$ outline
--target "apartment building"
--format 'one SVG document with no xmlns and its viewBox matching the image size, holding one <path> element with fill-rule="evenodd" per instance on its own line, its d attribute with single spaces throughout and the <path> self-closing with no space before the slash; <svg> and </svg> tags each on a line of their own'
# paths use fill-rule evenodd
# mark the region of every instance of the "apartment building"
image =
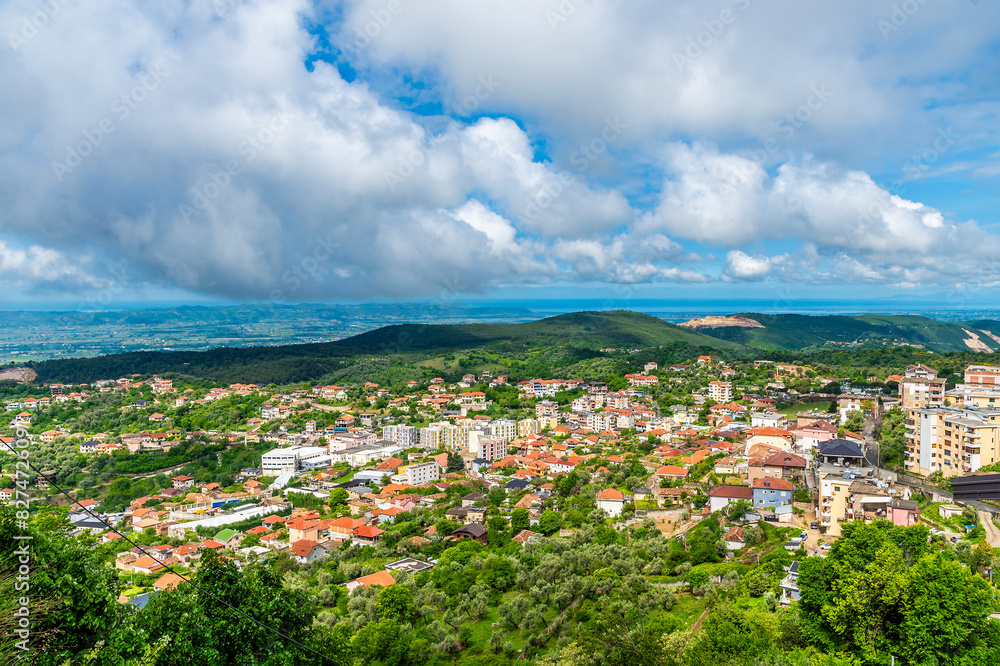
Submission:
<svg viewBox="0 0 1000 666">
<path fill-rule="evenodd" d="M 488 436 L 495 437 L 510 441 L 518 438 L 518 423 L 512 420 L 504 419 L 494 421 L 487 426 L 485 431 Z"/>
<path fill-rule="evenodd" d="M 725 403 L 733 400 L 734 394 L 732 382 L 720 381 L 710 381 L 708 389 L 708 398 L 716 403 Z"/>
<path fill-rule="evenodd" d="M 939 472 L 946 477 L 969 473 L 1000 460 L 1000 409 L 982 408 L 932 407 L 912 410 L 907 414 L 906 425 L 908 439 L 904 465 L 907 471 L 923 475 Z"/>
<path fill-rule="evenodd" d="M 431 462 L 420 463 L 409 465 L 399 468 L 398 473 L 392 478 L 402 483 L 416 486 L 423 485 L 437 481 L 440 477 L 440 469 L 436 461 L 429 461 Z"/>
<path fill-rule="evenodd" d="M 378 440 L 374 433 L 362 431 L 357 432 L 339 433 L 328 439 L 329 452 L 332 453 L 349 449 L 373 444 Z"/>
<path fill-rule="evenodd" d="M 325 447 L 305 447 L 293 446 L 285 448 L 278 448 L 262 454 L 261 463 L 261 474 L 265 476 L 278 476 L 283 472 L 296 471 L 302 468 L 303 464 L 326 455 L 329 450 Z"/>
<path fill-rule="evenodd" d="M 491 461 L 504 458 L 507 454 L 507 442 L 501 438 L 485 436 L 478 436 L 470 439 L 470 452 L 474 454 L 479 458 Z"/>
<path fill-rule="evenodd" d="M 900 383 L 901 408 L 906 409 L 914 409 L 937 406 L 944 406 L 945 396 L 945 378 L 915 377 L 905 376 Z"/>
<path fill-rule="evenodd" d="M 416 426 L 400 425 L 388 425 L 383 427 L 382 438 L 385 440 L 394 442 L 406 448 L 416 447 L 419 443 L 419 430 Z"/>
<path fill-rule="evenodd" d="M 536 403 L 535 407 L 536 417 L 545 417 L 558 416 L 559 405 L 554 401 L 541 400 Z"/>
<path fill-rule="evenodd" d="M 457 425 L 447 422 L 436 422 L 430 424 L 425 428 L 420 428 L 420 447 L 429 450 L 442 449 L 455 451 L 468 447 L 470 427 Z"/>
<path fill-rule="evenodd" d="M 831 469 L 818 474 L 820 481 L 818 485 L 819 491 L 819 502 L 817 510 L 817 515 L 821 530 L 830 535 L 841 536 L 841 525 L 845 519 L 850 497 L 850 487 L 853 482 L 853 476 L 843 470 Z"/>
<path fill-rule="evenodd" d="M 1000 366 L 971 365 L 966 368 L 964 376 L 964 383 L 967 391 L 979 390 L 994 391 L 1000 391 Z"/>
<path fill-rule="evenodd" d="M 532 434 L 538 434 L 541 430 L 541 423 L 539 419 L 523 419 L 517 422 L 517 431 L 518 437 L 525 437 Z"/>
</svg>

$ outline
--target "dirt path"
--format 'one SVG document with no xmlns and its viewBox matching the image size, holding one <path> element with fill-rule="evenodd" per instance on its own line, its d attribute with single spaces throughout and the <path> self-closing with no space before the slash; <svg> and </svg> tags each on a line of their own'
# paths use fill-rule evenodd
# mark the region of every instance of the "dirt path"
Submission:
<svg viewBox="0 0 1000 666">
<path fill-rule="evenodd" d="M 561 612 L 555 617 L 540 635 L 541 636 L 545 636 L 549 634 L 556 622 L 581 601 L 583 595 L 581 595 L 576 598 Z M 518 658 L 518 661 L 525 660 L 527 651 L 530 645 L 526 644 L 522 652 Z"/>
<path fill-rule="evenodd" d="M 710 610 L 707 606 L 698 619 L 692 626 L 690 630 L 692 634 L 699 631 L 702 623 L 709 613 Z"/>
<path fill-rule="evenodd" d="M 348 406 L 331 406 L 320 404 L 315 402 L 309 401 L 309 405 L 313 408 L 321 411 L 332 412 L 343 412 L 351 408 Z"/>
<path fill-rule="evenodd" d="M 991 547 L 1000 547 L 1000 529 L 993 523 L 991 515 L 987 512 L 983 511 L 979 511 L 978 514 L 980 521 L 984 528 L 986 533 L 986 539 Z"/>
</svg>

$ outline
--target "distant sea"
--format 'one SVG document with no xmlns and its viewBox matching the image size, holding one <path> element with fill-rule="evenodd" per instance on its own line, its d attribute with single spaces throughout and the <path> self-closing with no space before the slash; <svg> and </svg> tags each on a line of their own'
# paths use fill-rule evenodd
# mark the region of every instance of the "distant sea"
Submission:
<svg viewBox="0 0 1000 666">
<path fill-rule="evenodd" d="M 1000 320 L 1000 303 L 974 307 L 967 303 L 958 305 L 944 301 L 904 301 L 889 299 L 874 301 L 845 300 L 841 301 L 826 300 L 783 302 L 772 299 L 760 300 L 737 299 L 729 300 L 580 299 L 552 299 L 548 300 L 482 300 L 469 305 L 520 308 L 528 309 L 542 318 L 572 312 L 602 310 L 630 310 L 658 317 L 672 323 L 677 323 L 704 316 L 750 313 L 768 314 L 841 315 L 885 314 L 890 315 L 916 315 L 942 321 L 968 321 L 984 319 Z"/>
</svg>

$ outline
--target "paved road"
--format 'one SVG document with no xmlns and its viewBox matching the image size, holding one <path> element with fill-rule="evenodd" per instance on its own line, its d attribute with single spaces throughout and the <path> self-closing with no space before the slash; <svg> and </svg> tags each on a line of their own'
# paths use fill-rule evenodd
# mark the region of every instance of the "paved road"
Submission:
<svg viewBox="0 0 1000 666">
<path fill-rule="evenodd" d="M 874 422 L 870 419 L 865 422 L 863 429 L 863 436 L 865 443 L 864 449 L 866 458 L 868 464 L 874 467 L 879 467 L 880 458 L 879 455 L 879 444 L 874 437 Z"/>
</svg>

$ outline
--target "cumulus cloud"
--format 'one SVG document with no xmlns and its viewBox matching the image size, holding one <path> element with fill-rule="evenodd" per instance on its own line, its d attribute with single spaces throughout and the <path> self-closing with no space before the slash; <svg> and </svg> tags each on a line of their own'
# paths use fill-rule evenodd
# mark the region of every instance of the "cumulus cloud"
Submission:
<svg viewBox="0 0 1000 666">
<path fill-rule="evenodd" d="M 32 28 L 37 3 L 16 0 L 0 7 L 0 75 L 6 87 L 0 102 L 0 280 L 80 291 L 101 287 L 112 265 L 126 264 L 136 281 L 222 297 L 300 300 L 423 296 L 441 292 L 483 292 L 500 285 L 585 281 L 618 283 L 836 279 L 908 284 L 967 279 L 992 270 L 996 236 L 912 195 L 893 196 L 868 175 L 875 129 L 890 148 L 934 126 L 945 112 L 919 113 L 926 105 L 975 118 L 977 141 L 988 141 L 995 129 L 989 109 L 965 107 L 963 90 L 910 82 L 916 72 L 948 73 L 967 66 L 970 51 L 990 37 L 991 6 L 964 20 L 940 23 L 941 8 L 928 4 L 907 24 L 912 39 L 927 35 L 916 63 L 904 40 L 885 39 L 874 27 L 880 10 L 859 2 L 788 7 L 733 1 L 731 22 L 699 2 L 579 3 L 406 1 L 386 18 L 383 1 L 248 0 L 240 3 L 141 3 L 130 0 L 57 3 L 60 11 Z M 338 62 L 315 58 L 318 29 L 328 30 Z M 443 113 L 408 112 L 407 94 L 440 103 Z M 692 51 L 706 25 L 719 32 Z M 728 251 L 725 262 L 711 258 L 715 247 Z M 819 24 L 823 34 L 788 27 Z M 956 100 L 954 104 L 924 104 L 930 98 Z"/>
<path fill-rule="evenodd" d="M 751 256 L 740 250 L 732 250 L 727 255 L 724 276 L 734 280 L 761 280 L 771 272 L 771 260 L 765 256 Z"/>
</svg>

